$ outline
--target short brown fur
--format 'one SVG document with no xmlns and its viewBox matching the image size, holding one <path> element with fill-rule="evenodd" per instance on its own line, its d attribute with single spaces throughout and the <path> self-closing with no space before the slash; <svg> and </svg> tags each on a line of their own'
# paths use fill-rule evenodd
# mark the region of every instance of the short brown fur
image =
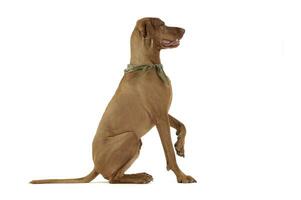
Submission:
<svg viewBox="0 0 301 200">
<path fill-rule="evenodd" d="M 196 182 L 194 178 L 183 173 L 177 164 L 170 133 L 170 126 L 176 129 L 178 137 L 175 147 L 177 154 L 184 157 L 184 144 L 186 132 L 185 126 L 175 118 L 168 114 L 172 99 L 172 91 L 171 84 L 165 84 L 158 76 L 155 69 L 144 71 L 140 71 L 125 73 L 115 94 L 108 105 L 99 124 L 93 143 L 93 154 L 94 168 L 90 174 L 84 177 L 75 179 L 60 179 L 34 180 L 30 183 L 36 184 L 49 183 L 82 183 L 91 182 L 99 173 L 111 183 L 147 183 L 152 181 L 152 176 L 146 173 L 124 174 L 138 156 L 142 143 L 140 138 L 155 126 L 158 130 L 165 154 L 167 165 L 167 170 L 171 169 L 175 174 L 179 183 L 189 183 Z M 169 27 L 165 25 L 163 21 L 158 18 L 141 18 L 137 23 L 131 37 L 131 57 L 130 64 L 135 65 L 156 64 L 160 64 L 160 50 L 167 48 L 177 47 L 179 43 L 172 43 L 173 45 L 166 45 L 162 40 L 173 41 L 178 41 L 184 34 L 184 29 L 175 27 Z"/>
</svg>

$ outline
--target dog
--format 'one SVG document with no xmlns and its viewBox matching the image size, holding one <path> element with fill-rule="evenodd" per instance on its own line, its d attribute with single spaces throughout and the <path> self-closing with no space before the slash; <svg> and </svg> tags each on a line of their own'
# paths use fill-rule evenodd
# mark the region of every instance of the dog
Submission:
<svg viewBox="0 0 301 200">
<path fill-rule="evenodd" d="M 102 117 L 92 144 L 93 152 L 94 169 L 85 177 L 73 179 L 58 179 L 36 180 L 31 181 L 32 184 L 55 183 L 87 183 L 91 181 L 100 174 L 111 183 L 126 183 L 143 184 L 151 182 L 153 180 L 152 176 L 146 173 L 125 174 L 126 170 L 131 166 L 138 156 L 142 144 L 141 139 L 147 132 L 155 126 L 157 128 L 164 151 L 167 164 L 167 170 L 172 170 L 176 176 L 178 183 L 193 183 L 197 181 L 194 178 L 183 173 L 177 164 L 171 138 L 170 127 L 176 128 L 177 142 L 174 144 L 177 155 L 184 157 L 184 147 L 186 131 L 184 124 L 168 113 L 172 99 L 172 89 L 170 80 L 166 75 L 161 64 L 160 57 L 160 52 L 162 49 L 175 48 L 179 46 L 181 37 L 183 37 L 185 30 L 178 27 L 168 27 L 160 18 L 148 18 L 138 20 L 131 36 L 131 56 L 130 63 L 125 71 L 124 75 L 114 95 L 108 105 Z"/>
</svg>

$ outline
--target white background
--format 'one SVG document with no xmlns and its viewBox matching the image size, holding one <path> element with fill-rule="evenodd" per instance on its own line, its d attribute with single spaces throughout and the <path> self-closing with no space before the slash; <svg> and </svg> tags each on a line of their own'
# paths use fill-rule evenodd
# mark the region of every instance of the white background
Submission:
<svg viewBox="0 0 301 200">
<path fill-rule="evenodd" d="M 301 181 L 300 141 L 301 127 L 301 71 L 301 28 L 301 8 L 297 1 L 286 0 L 218 1 L 165 1 L 150 0 L 146 1 L 77 1 L 73 0 L 29 1 L 1 0 L 0 5 L 0 117 L 1 199 L 164 199 L 253 199 L 301 199 Z M 90 184 L 56 185 L 29 185 L 29 180 L 44 178 L 67 178 L 85 176 L 92 168 L 91 143 L 99 121 L 123 74 L 123 70 L 129 62 L 129 37 L 137 19 L 146 16 L 160 17 L 167 25 L 184 27 L 187 31 L 179 48 L 163 51 L 161 56 L 165 69 L 173 84 L 174 97 L 170 113 L 183 122 L 187 126 L 186 157 L 177 159 L 183 171 L 197 178 L 198 184 L 177 184 L 173 172 L 167 172 L 163 150 L 155 128 L 143 138 L 143 146 L 138 159 L 128 172 L 148 172 L 154 176 L 154 182 L 147 185 L 110 185 L 100 176 Z"/>
</svg>

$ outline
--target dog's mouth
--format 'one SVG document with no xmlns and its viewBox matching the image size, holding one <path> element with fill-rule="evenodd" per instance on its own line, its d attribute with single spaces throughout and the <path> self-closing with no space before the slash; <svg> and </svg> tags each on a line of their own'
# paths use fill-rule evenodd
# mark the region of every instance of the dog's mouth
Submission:
<svg viewBox="0 0 301 200">
<path fill-rule="evenodd" d="M 179 46 L 180 45 L 180 41 L 179 39 L 173 40 L 169 40 L 163 39 L 161 42 L 162 47 L 165 48 L 174 48 Z"/>
</svg>

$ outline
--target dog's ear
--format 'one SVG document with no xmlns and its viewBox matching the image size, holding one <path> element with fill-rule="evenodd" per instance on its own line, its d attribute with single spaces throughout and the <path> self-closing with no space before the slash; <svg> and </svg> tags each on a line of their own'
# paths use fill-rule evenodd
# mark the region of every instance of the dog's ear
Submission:
<svg viewBox="0 0 301 200">
<path fill-rule="evenodd" d="M 144 38 L 149 38 L 151 34 L 152 24 L 150 20 L 140 20 L 138 21 L 136 26 L 138 30 L 140 35 Z"/>
</svg>

